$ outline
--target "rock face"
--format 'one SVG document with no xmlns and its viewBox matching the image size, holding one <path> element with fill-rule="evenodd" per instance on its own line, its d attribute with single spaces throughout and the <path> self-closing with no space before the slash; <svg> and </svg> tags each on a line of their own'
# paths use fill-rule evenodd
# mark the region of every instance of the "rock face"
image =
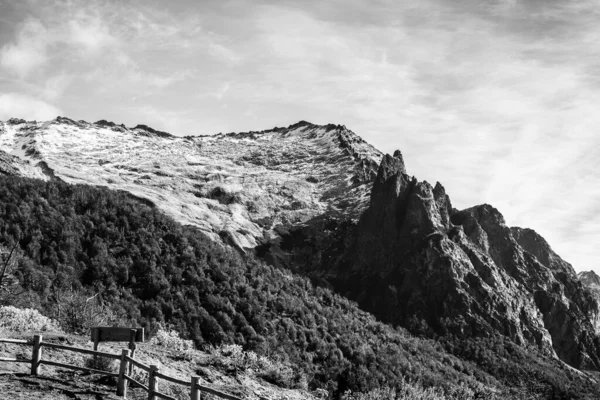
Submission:
<svg viewBox="0 0 600 400">
<path fill-rule="evenodd" d="M 197 226 L 214 239 L 243 251 L 254 251 L 269 263 L 301 272 L 355 300 L 385 321 L 435 333 L 475 336 L 504 335 L 521 344 L 532 345 L 578 368 L 600 368 L 600 310 L 597 299 L 583 286 L 600 289 L 600 279 L 594 274 L 576 276 L 572 266 L 555 254 L 546 241 L 532 230 L 508 227 L 499 211 L 487 204 L 460 211 L 453 208 L 442 184 L 431 185 L 409 176 L 400 151 L 385 156 L 342 125 L 317 126 L 304 121 L 287 127 L 258 132 L 234 133 L 180 138 L 142 125 L 130 128 L 103 120 L 93 124 L 60 117 L 49 122 L 29 122 L 14 119 L 0 124 L 0 173 L 97 185 L 129 192 L 152 203 L 181 222 Z"/>
<path fill-rule="evenodd" d="M 327 272 L 327 279 L 338 289 L 384 320 L 404 325 L 425 321 L 430 328 L 439 334 L 486 336 L 502 334 L 521 344 L 531 344 L 550 354 L 555 354 L 570 365 L 581 368 L 600 368 L 598 332 L 598 318 L 600 311 L 597 301 L 582 287 L 571 266 L 554 253 L 545 241 L 532 230 L 507 227 L 502 215 L 490 205 L 482 205 L 459 211 L 453 209 L 443 187 L 438 182 L 435 187 L 408 176 L 401 156 L 398 151 L 394 156 L 384 155 L 374 184 L 369 207 L 359 220 L 353 244 L 347 247 L 347 252 L 334 267 Z"/>
</svg>

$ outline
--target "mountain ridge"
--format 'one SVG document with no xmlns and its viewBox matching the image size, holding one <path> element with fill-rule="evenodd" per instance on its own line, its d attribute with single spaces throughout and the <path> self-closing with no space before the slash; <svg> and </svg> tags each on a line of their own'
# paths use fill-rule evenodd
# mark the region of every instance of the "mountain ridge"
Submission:
<svg viewBox="0 0 600 400">
<path fill-rule="evenodd" d="M 221 236 L 240 250 L 252 249 L 268 238 L 277 236 L 270 220 L 302 222 L 325 213 L 349 214 L 356 219 L 366 205 L 371 180 L 382 154 L 345 127 L 330 124 L 322 126 L 301 122 L 286 128 L 278 128 L 257 132 L 190 137 L 176 137 L 142 125 L 131 128 L 102 120 L 94 124 L 60 117 L 50 122 L 27 122 L 23 120 L 11 120 L 0 125 L 0 150 L 19 158 L 18 170 L 25 176 L 48 179 L 53 175 L 69 183 L 89 183 L 126 191 L 151 201 L 183 223 L 198 226 L 217 241 Z M 344 175 L 344 180 L 329 178 Z"/>
</svg>

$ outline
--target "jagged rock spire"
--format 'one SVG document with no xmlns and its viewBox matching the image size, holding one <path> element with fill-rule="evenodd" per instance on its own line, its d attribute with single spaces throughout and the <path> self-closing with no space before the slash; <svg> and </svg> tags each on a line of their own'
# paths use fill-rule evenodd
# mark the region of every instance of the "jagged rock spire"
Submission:
<svg viewBox="0 0 600 400">
<path fill-rule="evenodd" d="M 397 175 L 398 173 L 407 174 L 406 169 L 402 154 L 400 150 L 396 150 L 392 156 L 386 154 L 383 158 L 380 164 L 376 180 L 376 184 L 385 182 L 391 177 Z"/>
</svg>

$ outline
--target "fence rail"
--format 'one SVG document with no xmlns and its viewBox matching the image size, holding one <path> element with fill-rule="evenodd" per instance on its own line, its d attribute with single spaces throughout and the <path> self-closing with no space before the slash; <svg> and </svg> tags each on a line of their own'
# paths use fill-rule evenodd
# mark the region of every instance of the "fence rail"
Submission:
<svg viewBox="0 0 600 400">
<path fill-rule="evenodd" d="M 177 384 L 190 387 L 192 386 L 191 382 L 187 381 L 185 381 L 175 378 L 157 372 L 156 375 L 157 377 L 175 384 Z"/>
<path fill-rule="evenodd" d="M 2 343 L 19 344 L 25 344 L 23 345 L 31 344 L 31 342 L 27 340 L 18 339 L 14 339 L 0 338 L 0 342 Z"/>
<path fill-rule="evenodd" d="M 108 375 L 109 376 L 118 377 L 118 374 L 109 372 L 86 367 L 76 366 L 68 364 L 50 361 L 45 360 L 41 360 L 41 364 L 55 367 L 71 369 L 96 374 Z"/>
<path fill-rule="evenodd" d="M 127 375 L 125 375 L 124 378 L 129 381 L 133 383 L 143 389 L 147 392 L 149 391 L 149 388 L 145 385 L 131 377 Z"/>
<path fill-rule="evenodd" d="M 0 338 L 0 343 L 24 345 L 33 347 L 31 359 L 27 359 L 0 357 L 0 362 L 8 362 L 27 363 L 31 365 L 31 374 L 37 376 L 40 372 L 40 366 L 44 365 L 70 369 L 116 377 L 118 378 L 117 395 L 126 399 L 128 382 L 134 384 L 148 393 L 148 400 L 166 399 L 173 400 L 178 400 L 158 390 L 158 379 L 187 387 L 189 391 L 191 400 L 200 400 L 200 394 L 204 392 L 228 400 L 242 400 L 239 398 L 199 384 L 200 380 L 199 376 L 193 376 L 187 381 L 165 375 L 159 371 L 159 367 L 154 365 L 148 366 L 133 358 L 130 350 L 124 349 L 120 355 L 75 347 L 45 342 L 42 341 L 42 335 L 36 335 L 32 340 L 10 339 Z M 70 351 L 99 357 L 103 357 L 120 360 L 119 373 L 114 373 L 42 359 L 42 351 L 44 347 L 56 350 Z M 134 379 L 131 370 L 132 365 L 148 372 L 148 386 Z"/>
<path fill-rule="evenodd" d="M 69 346 L 51 343 L 43 342 L 42 346 L 59 350 L 63 350 L 76 352 L 84 354 L 103 357 L 108 358 L 116 359 L 120 359 L 120 356 L 115 354 L 97 351 Z"/>
<path fill-rule="evenodd" d="M 32 360 L 28 359 L 10 358 L 0 357 L 0 361 L 5 362 L 30 363 L 32 362 L 30 361 Z"/>
</svg>

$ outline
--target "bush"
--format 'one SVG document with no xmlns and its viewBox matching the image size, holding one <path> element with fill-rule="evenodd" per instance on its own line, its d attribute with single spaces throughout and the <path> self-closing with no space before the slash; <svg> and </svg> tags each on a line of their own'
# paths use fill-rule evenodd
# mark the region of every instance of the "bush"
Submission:
<svg viewBox="0 0 600 400">
<path fill-rule="evenodd" d="M 267 369 L 258 373 L 258 376 L 262 378 L 266 381 L 275 385 L 286 388 L 296 388 L 296 382 L 300 380 L 294 370 L 288 366 L 277 364 L 271 364 Z"/>
<path fill-rule="evenodd" d="M 298 388 L 307 389 L 306 377 L 300 372 L 293 368 L 288 364 L 272 360 L 264 356 L 261 356 L 252 351 L 244 351 L 240 345 L 230 344 L 232 345 L 222 345 L 211 350 L 211 357 L 208 363 L 225 369 L 254 370 L 257 376 L 273 384 L 287 388 Z"/>
<path fill-rule="evenodd" d="M 102 371 L 114 373 L 119 371 L 116 366 L 116 361 L 108 358 L 98 356 L 94 356 L 91 358 L 86 359 L 85 363 L 85 367 Z"/>
<path fill-rule="evenodd" d="M 182 354 L 184 359 L 189 360 L 193 358 L 195 347 L 192 340 L 185 340 L 180 337 L 179 333 L 172 329 L 166 330 L 159 328 L 155 335 L 150 339 L 149 343 L 152 345 L 164 347 L 177 351 Z"/>
<path fill-rule="evenodd" d="M 0 308 L 0 328 L 4 328 L 11 331 L 20 332 L 32 331 L 39 332 L 45 332 L 49 331 L 58 332 L 62 332 L 55 321 L 40 314 L 37 310 L 28 308 L 21 309 L 11 306 L 4 306 Z"/>
</svg>

